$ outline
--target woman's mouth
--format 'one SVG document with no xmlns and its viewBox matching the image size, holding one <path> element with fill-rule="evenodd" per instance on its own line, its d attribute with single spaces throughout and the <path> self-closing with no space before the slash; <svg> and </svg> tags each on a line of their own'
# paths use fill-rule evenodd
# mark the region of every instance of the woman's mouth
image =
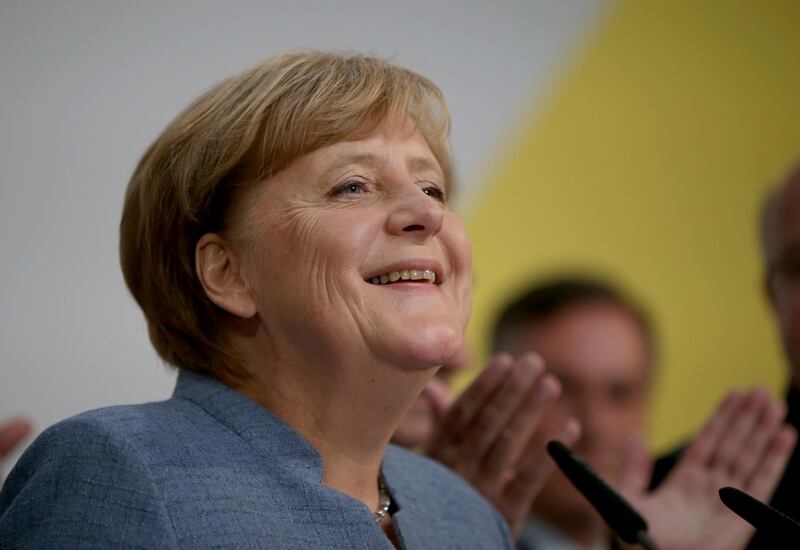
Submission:
<svg viewBox="0 0 800 550">
<path fill-rule="evenodd" d="M 411 270 L 392 271 L 378 276 L 374 276 L 368 281 L 372 284 L 377 285 L 394 283 L 400 281 L 414 281 L 436 284 L 436 275 L 433 270 L 425 269 L 420 270 L 410 269 Z"/>
</svg>

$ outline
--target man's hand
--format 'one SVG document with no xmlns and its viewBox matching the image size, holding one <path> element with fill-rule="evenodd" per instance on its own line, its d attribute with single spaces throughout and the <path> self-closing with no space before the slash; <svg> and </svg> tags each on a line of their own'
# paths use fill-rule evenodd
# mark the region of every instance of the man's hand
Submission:
<svg viewBox="0 0 800 550">
<path fill-rule="evenodd" d="M 0 425 L 0 462 L 11 453 L 11 451 L 27 436 L 32 426 L 28 420 L 21 418 L 17 418 L 6 421 Z M 3 478 L 0 471 L 0 484 L 2 484 Z"/>
<path fill-rule="evenodd" d="M 507 353 L 496 356 L 446 413 L 438 430 L 427 450 L 428 455 L 446 465 L 461 475 L 498 508 L 507 521 L 513 536 L 517 537 L 531 508 L 531 504 L 554 467 L 546 454 L 545 445 L 549 439 L 556 438 L 567 444 L 573 443 L 579 436 L 579 427 L 576 421 L 565 422 L 559 433 L 544 434 L 536 432 L 542 417 L 560 394 L 560 384 L 554 377 L 546 373 L 543 361 L 535 354 L 527 354 L 515 362 Z M 439 402 L 443 409 L 447 404 L 443 395 Z"/>
<path fill-rule="evenodd" d="M 755 390 L 746 393 L 734 392 L 727 397 L 684 453 L 674 469 L 657 490 L 649 494 L 644 493 L 649 477 L 649 460 L 640 452 L 632 454 L 624 484 L 620 489 L 648 521 L 651 536 L 661 549 L 735 549 L 745 547 L 755 530 L 724 506 L 719 499 L 718 490 L 724 486 L 736 487 L 762 501 L 769 501 L 795 445 L 796 434 L 793 428 L 783 424 L 785 406 L 771 402 L 765 390 Z"/>
</svg>

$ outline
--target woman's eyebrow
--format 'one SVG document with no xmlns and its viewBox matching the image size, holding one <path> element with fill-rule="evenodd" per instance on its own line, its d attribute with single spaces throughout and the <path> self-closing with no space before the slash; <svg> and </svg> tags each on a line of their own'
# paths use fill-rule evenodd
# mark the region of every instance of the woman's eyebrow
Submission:
<svg viewBox="0 0 800 550">
<path fill-rule="evenodd" d="M 443 172 L 439 164 L 435 159 L 424 156 L 416 156 L 409 159 L 408 164 L 409 171 L 413 173 L 429 171 L 436 172 L 438 175 L 443 176 Z"/>
<path fill-rule="evenodd" d="M 343 172 L 347 169 L 356 167 L 361 168 L 375 169 L 381 164 L 381 160 L 377 155 L 370 153 L 344 153 L 337 156 L 335 160 L 322 171 L 320 180 L 325 181 L 341 177 Z"/>
<path fill-rule="evenodd" d="M 337 161 L 329 168 L 332 170 L 338 170 L 345 167 L 353 165 L 360 165 L 368 167 L 374 167 L 384 163 L 380 156 L 372 153 L 353 153 L 351 154 L 344 154 L 337 158 Z"/>
<path fill-rule="evenodd" d="M 372 153 L 359 153 L 347 154 L 345 153 L 337 158 L 337 160 L 325 171 L 326 175 L 334 173 L 351 166 L 361 166 L 373 169 L 382 165 L 386 162 L 383 156 Z M 406 160 L 406 165 L 411 173 L 416 173 L 428 171 L 432 171 L 441 176 L 443 175 L 440 165 L 435 159 L 421 155 L 416 155 Z"/>
</svg>

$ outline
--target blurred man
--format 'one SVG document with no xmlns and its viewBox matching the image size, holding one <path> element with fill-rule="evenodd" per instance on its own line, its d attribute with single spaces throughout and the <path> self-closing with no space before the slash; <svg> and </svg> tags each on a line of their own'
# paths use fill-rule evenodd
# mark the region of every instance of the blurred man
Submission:
<svg viewBox="0 0 800 550">
<path fill-rule="evenodd" d="M 653 375 L 654 343 L 649 323 L 640 309 L 610 286 L 591 279 L 558 279 L 534 288 L 510 304 L 501 315 L 494 332 L 493 343 L 495 350 L 508 350 L 515 354 L 533 350 L 542 356 L 548 368 L 562 383 L 562 394 L 543 421 L 545 427 L 569 417 L 575 417 L 581 424 L 583 434 L 574 447 L 603 477 L 616 485 L 621 481 L 629 447 L 638 444 L 644 427 L 650 384 Z M 520 548 L 602 548 L 608 546 L 609 534 L 601 518 L 559 471 L 550 477 L 533 504 L 531 516 L 522 533 Z"/>
<path fill-rule="evenodd" d="M 786 424 L 800 430 L 800 165 L 798 165 L 785 181 L 768 195 L 760 215 L 760 233 L 764 278 L 764 288 L 777 323 L 780 337 L 790 371 L 790 382 L 786 397 Z M 795 448 L 770 501 L 773 507 L 795 519 L 800 520 L 800 500 L 797 496 L 800 489 L 800 448 Z M 673 466 L 680 453 L 675 453 L 656 463 L 652 486 L 657 487 Z M 774 546 L 765 533 L 757 533 L 746 547 L 750 550 L 769 549 Z"/>
<path fill-rule="evenodd" d="M 790 373 L 790 383 L 786 398 L 787 410 L 787 422 L 800 429 L 800 164 L 783 184 L 768 196 L 761 218 L 761 241 L 763 255 L 766 291 L 777 322 Z M 800 452 L 796 449 L 792 456 L 772 501 L 773 506 L 796 519 L 800 519 Z M 753 542 L 758 543 L 758 537 Z"/>
</svg>

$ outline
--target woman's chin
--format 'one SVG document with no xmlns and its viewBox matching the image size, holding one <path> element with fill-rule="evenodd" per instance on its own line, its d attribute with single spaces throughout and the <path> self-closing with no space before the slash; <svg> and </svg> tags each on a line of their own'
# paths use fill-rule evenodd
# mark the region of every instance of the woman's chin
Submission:
<svg viewBox="0 0 800 550">
<path fill-rule="evenodd" d="M 416 332 L 413 336 L 396 343 L 392 350 L 394 358 L 391 362 L 402 368 L 417 370 L 422 370 L 441 366 L 457 354 L 462 345 L 463 336 L 459 330 L 449 327 L 444 327 L 421 332 Z"/>
</svg>

